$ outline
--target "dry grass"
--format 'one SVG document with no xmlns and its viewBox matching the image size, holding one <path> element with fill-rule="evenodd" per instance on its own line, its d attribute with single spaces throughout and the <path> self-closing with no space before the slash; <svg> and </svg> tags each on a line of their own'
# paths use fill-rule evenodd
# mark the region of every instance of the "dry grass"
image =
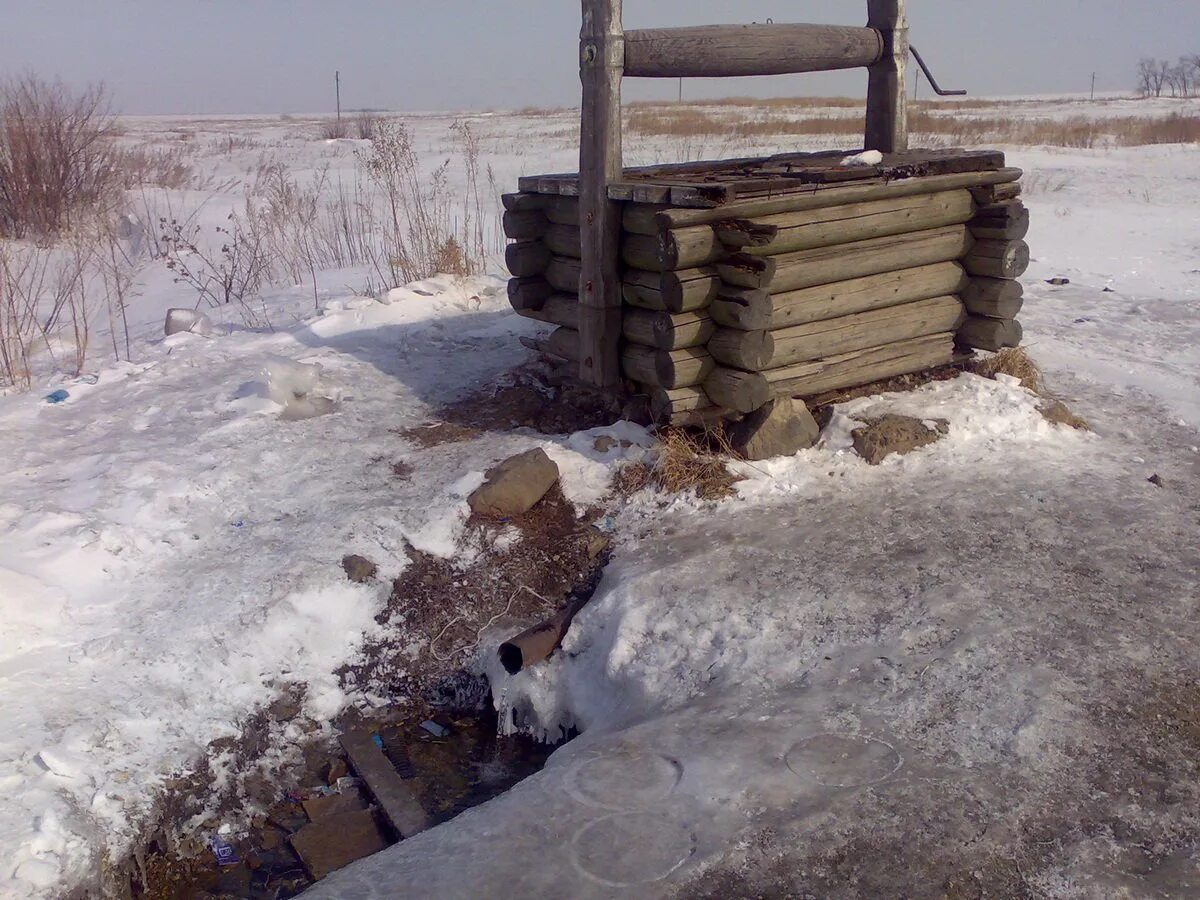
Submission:
<svg viewBox="0 0 1200 900">
<path fill-rule="evenodd" d="M 734 495 L 733 485 L 742 480 L 727 469 L 727 460 L 736 457 L 722 429 L 712 428 L 699 432 L 670 427 L 660 431 L 654 459 L 651 463 L 633 463 L 618 469 L 612 487 L 618 495 L 627 497 L 651 486 L 670 494 L 677 494 L 692 491 L 702 500 L 719 500 Z"/>
<path fill-rule="evenodd" d="M 978 375 L 994 379 L 999 373 L 1018 379 L 1022 387 L 1044 399 L 1038 406 L 1039 413 L 1049 422 L 1068 426 L 1078 430 L 1090 430 L 1087 421 L 1073 412 L 1064 402 L 1056 397 L 1046 389 L 1042 372 L 1026 351 L 1020 348 L 1007 348 L 988 356 L 976 358 L 968 365 L 968 370 Z"/>
<path fill-rule="evenodd" d="M 1168 143 L 1200 143 L 1200 117 L 1175 114 L 1160 118 L 1118 118 L 1105 120 L 1079 116 L 1057 119 L 1010 116 L 963 116 L 959 108 L 943 105 L 915 109 L 909 117 L 912 133 L 959 146 L 991 143 L 1087 149 L 1104 146 L 1128 147 Z M 657 104 L 631 105 L 626 112 L 626 128 L 630 133 L 645 136 L 690 137 L 719 137 L 729 139 L 750 139 L 774 136 L 860 136 L 864 125 L 859 116 L 788 116 L 787 111 L 806 107 L 790 105 L 793 101 L 757 102 L 743 106 L 730 100 L 723 109 L 714 109 L 718 104 L 706 103 L 702 105 Z"/>
<path fill-rule="evenodd" d="M 970 363 L 968 370 L 980 376 L 994 379 L 999 374 L 1004 374 L 1018 379 L 1023 388 L 1042 395 L 1044 383 L 1041 370 L 1023 348 L 1006 348 L 988 356 L 975 359 Z"/>
</svg>

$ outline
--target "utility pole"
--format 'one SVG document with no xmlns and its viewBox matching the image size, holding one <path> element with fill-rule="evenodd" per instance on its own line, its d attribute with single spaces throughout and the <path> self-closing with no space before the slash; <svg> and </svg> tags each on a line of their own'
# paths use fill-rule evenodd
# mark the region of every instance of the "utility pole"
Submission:
<svg viewBox="0 0 1200 900">
<path fill-rule="evenodd" d="M 340 112 L 340 71 L 335 70 L 335 85 L 336 111 L 337 121 L 340 126 L 341 117 Z"/>
<path fill-rule="evenodd" d="M 678 86 L 678 99 L 679 103 L 682 103 L 683 87 L 683 78 L 680 76 Z"/>
<path fill-rule="evenodd" d="M 1096 73 L 1093 71 L 1091 79 L 1091 100 L 1094 101 L 1095 97 L 1095 91 Z"/>
<path fill-rule="evenodd" d="M 914 88 L 913 99 L 915 103 L 918 97 L 918 91 L 920 82 L 921 74 L 919 69 L 915 73 L 914 84 Z"/>
</svg>

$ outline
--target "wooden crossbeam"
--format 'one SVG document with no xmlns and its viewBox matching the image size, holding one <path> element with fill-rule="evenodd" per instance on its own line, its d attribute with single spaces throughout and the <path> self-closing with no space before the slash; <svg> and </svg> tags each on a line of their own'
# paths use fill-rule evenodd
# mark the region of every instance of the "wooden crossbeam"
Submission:
<svg viewBox="0 0 1200 900">
<path fill-rule="evenodd" d="M 823 71 L 873 66 L 883 57 L 884 40 L 880 32 L 872 28 L 801 24 L 773 24 L 769 25 L 721 25 L 625 31 L 624 74 L 629 77 L 663 78 L 756 76 Z"/>
</svg>

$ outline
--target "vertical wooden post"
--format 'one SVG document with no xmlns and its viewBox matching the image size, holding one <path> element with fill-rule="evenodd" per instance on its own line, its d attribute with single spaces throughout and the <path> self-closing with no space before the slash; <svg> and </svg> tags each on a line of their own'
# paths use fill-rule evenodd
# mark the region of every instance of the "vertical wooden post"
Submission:
<svg viewBox="0 0 1200 900">
<path fill-rule="evenodd" d="M 884 40 L 884 53 L 880 61 L 869 68 L 865 142 L 865 149 L 889 153 L 908 150 L 907 100 L 904 87 L 908 52 L 908 30 L 905 4 L 907 0 L 868 0 L 868 26 L 881 32 Z"/>
<path fill-rule="evenodd" d="M 607 389 L 620 381 L 619 345 L 621 330 L 621 293 L 619 269 L 621 219 L 618 203 L 608 200 L 607 185 L 623 176 L 621 105 L 621 85 L 624 69 L 624 35 L 622 25 L 622 0 L 582 0 L 582 22 L 580 50 L 582 93 L 580 164 L 581 277 L 579 291 L 579 373 L 583 382 Z"/>
</svg>

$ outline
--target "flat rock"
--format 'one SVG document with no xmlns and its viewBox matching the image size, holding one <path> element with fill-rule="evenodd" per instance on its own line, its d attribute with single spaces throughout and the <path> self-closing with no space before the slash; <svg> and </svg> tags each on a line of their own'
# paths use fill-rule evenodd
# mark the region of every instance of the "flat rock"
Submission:
<svg viewBox="0 0 1200 900">
<path fill-rule="evenodd" d="M 167 311 L 164 326 L 164 335 L 169 336 L 176 333 L 188 332 L 206 336 L 213 334 L 212 322 L 206 314 L 198 310 L 187 308 L 172 308 Z"/>
<path fill-rule="evenodd" d="M 730 443 L 734 450 L 746 460 L 754 461 L 783 456 L 790 456 L 815 444 L 820 434 L 820 428 L 803 402 L 789 398 L 778 398 L 744 417 L 730 432 Z"/>
<path fill-rule="evenodd" d="M 940 440 L 949 431 L 949 423 L 942 419 L 933 420 L 934 428 L 929 427 L 924 420 L 906 416 L 888 414 L 852 432 L 854 450 L 871 465 L 877 465 L 893 453 L 902 455 Z"/>
<path fill-rule="evenodd" d="M 475 514 L 492 517 L 510 517 L 524 513 L 534 506 L 559 479 L 559 469 L 542 449 L 537 448 L 507 459 L 488 471 L 485 483 L 473 492 L 468 499 L 470 507 Z"/>
<path fill-rule="evenodd" d="M 352 862 L 385 849 L 388 844 L 371 810 L 353 810 L 335 814 L 307 825 L 291 836 L 290 842 L 314 880 L 318 880 Z"/>
<path fill-rule="evenodd" d="M 376 575 L 378 568 L 376 564 L 363 556 L 351 554 L 342 558 L 342 566 L 349 580 L 356 583 L 364 583 Z"/>
</svg>

